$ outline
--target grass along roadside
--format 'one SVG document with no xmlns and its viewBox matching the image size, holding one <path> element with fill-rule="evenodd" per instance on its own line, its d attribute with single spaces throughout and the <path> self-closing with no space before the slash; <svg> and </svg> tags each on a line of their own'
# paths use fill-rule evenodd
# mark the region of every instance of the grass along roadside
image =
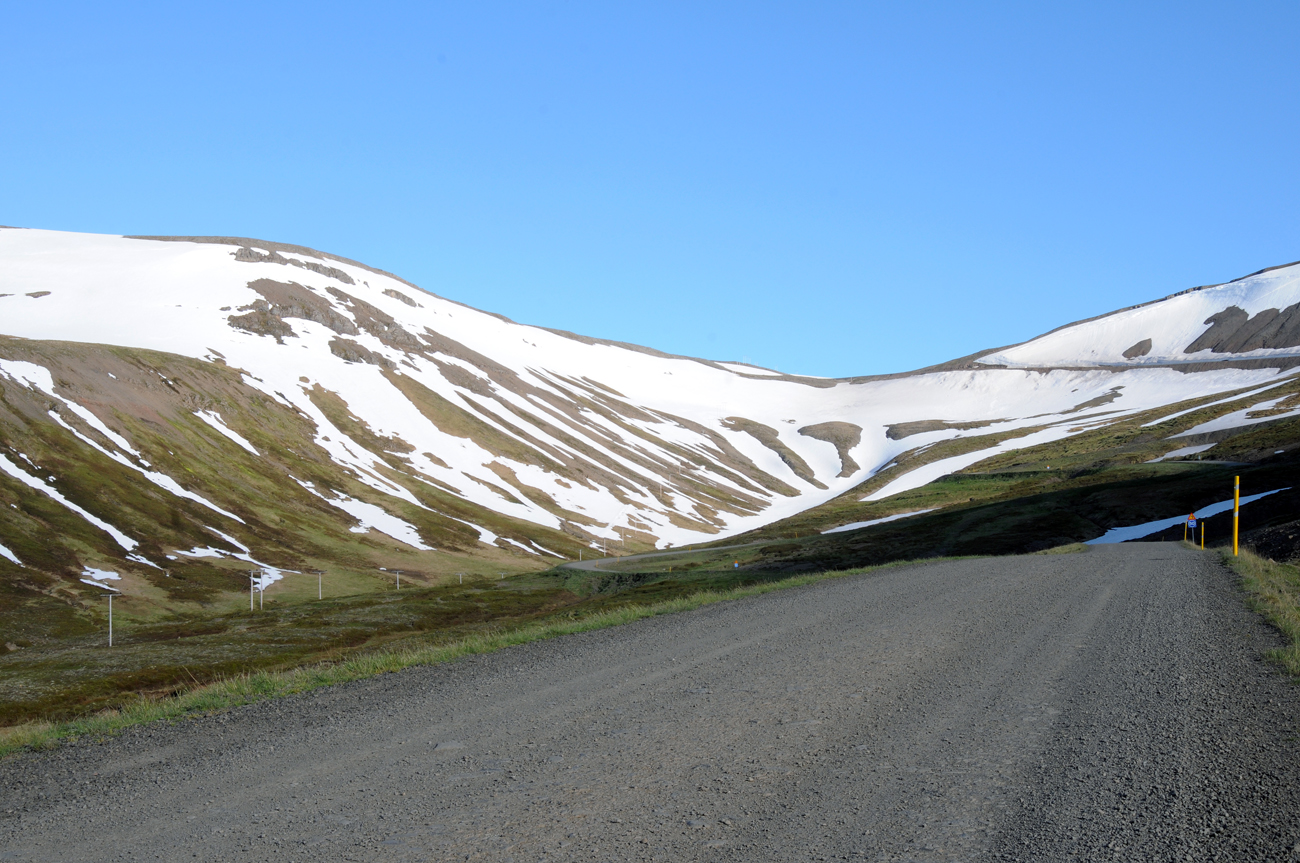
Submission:
<svg viewBox="0 0 1300 863">
<path fill-rule="evenodd" d="M 1291 676 L 1300 676 L 1300 567 L 1293 564 L 1277 563 L 1243 547 L 1236 558 L 1228 552 L 1221 552 L 1225 564 L 1239 575 L 1253 607 L 1281 632 L 1287 641 L 1286 646 L 1270 651 L 1267 658 L 1281 664 Z"/>
<path fill-rule="evenodd" d="M 553 637 L 607 628 L 646 618 L 806 585 L 826 580 L 905 566 L 929 564 L 953 558 L 935 558 L 917 561 L 898 561 L 872 567 L 802 575 L 724 590 L 708 590 L 648 604 L 620 606 L 573 618 L 571 611 L 498 631 L 476 634 L 446 644 L 414 647 L 398 645 L 347 658 L 339 662 L 278 671 L 265 671 L 242 674 L 193 687 L 164 698 L 142 698 L 123 707 L 72 720 L 53 722 L 31 722 L 0 729 L 0 758 L 23 749 L 47 748 L 78 737 L 107 735 L 128 727 L 159 720 L 174 720 L 272 698 L 286 696 L 421 665 L 428 665 Z"/>
</svg>

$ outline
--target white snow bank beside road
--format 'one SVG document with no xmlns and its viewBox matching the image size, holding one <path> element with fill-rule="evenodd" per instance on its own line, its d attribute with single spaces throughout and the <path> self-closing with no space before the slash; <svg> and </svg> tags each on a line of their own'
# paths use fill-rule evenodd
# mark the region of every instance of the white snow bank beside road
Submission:
<svg viewBox="0 0 1300 863">
<path fill-rule="evenodd" d="M 1188 519 L 1187 514 L 1131 526 L 1111 528 L 1103 536 L 1086 542 L 1087 545 L 1119 543 L 1151 535 L 1184 522 Z M 1204 507 L 1196 511 L 1197 519 L 1204 519 L 1232 509 L 1234 504 L 1233 498 Z M 1290 489 L 1286 487 L 1240 498 L 1240 505 L 1244 505 L 1276 493 Z"/>
</svg>

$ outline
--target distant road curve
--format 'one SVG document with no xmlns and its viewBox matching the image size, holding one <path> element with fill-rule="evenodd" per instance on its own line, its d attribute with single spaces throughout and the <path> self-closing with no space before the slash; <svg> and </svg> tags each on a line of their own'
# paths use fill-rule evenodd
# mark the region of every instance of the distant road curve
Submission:
<svg viewBox="0 0 1300 863">
<path fill-rule="evenodd" d="M 772 861 L 851 860 L 1290 860 L 1300 838 L 1300 694 L 1258 658 L 1277 638 L 1246 609 L 1231 577 L 1211 557 L 1168 542 L 1101 547 L 1077 554 L 954 561 L 877 571 L 402 673 L 7 760 L 0 764 L 0 859 L 21 861 L 556 860 Z"/>
</svg>

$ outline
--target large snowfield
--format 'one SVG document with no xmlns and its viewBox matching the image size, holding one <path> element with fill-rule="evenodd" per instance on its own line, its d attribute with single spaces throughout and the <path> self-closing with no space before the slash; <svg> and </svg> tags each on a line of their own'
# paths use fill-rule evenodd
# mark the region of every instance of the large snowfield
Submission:
<svg viewBox="0 0 1300 863">
<path fill-rule="evenodd" d="M 387 465 L 332 424 L 307 394 L 315 385 L 338 395 L 375 433 L 407 442 L 412 473 L 453 489 L 466 500 L 507 516 L 559 528 L 562 518 L 519 493 L 510 501 L 489 488 L 502 485 L 500 468 L 551 497 L 560 510 L 596 520 L 592 535 L 617 539 L 620 526 L 652 534 L 661 547 L 733 535 L 815 506 L 862 483 L 903 453 L 952 438 L 1024 430 L 996 447 L 922 466 L 870 495 L 880 500 L 1007 449 L 1058 439 L 1102 423 L 1186 399 L 1267 384 L 1291 373 L 1276 368 L 1179 370 L 1179 364 L 1299 355 L 1300 348 L 1256 349 L 1243 355 L 1184 350 L 1208 329 L 1207 318 L 1234 305 L 1251 315 L 1300 303 L 1300 266 L 1280 268 L 1218 287 L 1201 289 L 1069 327 L 978 359 L 979 368 L 860 381 L 801 378 L 743 365 L 667 356 L 523 325 L 441 298 L 369 269 L 335 259 L 250 246 L 256 260 L 236 260 L 239 244 L 167 241 L 5 228 L 0 231 L 0 334 L 29 339 L 106 344 L 168 352 L 243 370 L 246 383 L 294 407 L 316 424 L 317 444 L 379 494 L 421 505 L 406 488 L 386 476 Z M 358 330 L 346 338 L 391 364 L 391 374 L 407 376 L 531 450 L 539 443 L 579 461 L 598 460 L 619 482 L 570 482 L 533 462 L 495 454 L 472 440 L 442 431 L 372 362 L 350 361 L 330 350 L 338 330 L 315 320 L 285 316 L 294 333 L 278 339 L 232 326 L 230 319 L 265 298 L 249 284 L 257 280 L 299 284 Z M 686 480 L 703 474 L 672 445 L 715 459 L 723 439 L 758 469 L 796 492 L 790 496 L 708 474 L 708 483 L 760 501 L 756 513 L 718 511 L 703 504 Z M 358 530 L 379 529 L 417 548 L 424 547 L 414 528 L 372 506 L 325 488 L 312 490 L 359 519 Z M 405 349 L 366 330 L 356 306 L 330 289 L 380 309 L 423 344 Z M 836 445 L 798 430 L 831 422 L 857 425 L 861 438 L 848 453 L 858 468 L 844 477 Z M 28 363 L 0 364 L 8 380 L 60 397 L 52 381 Z M 783 455 L 730 417 L 766 426 L 812 473 L 802 478 Z M 989 424 L 973 429 L 936 428 L 893 440 L 885 434 L 890 425 L 924 421 Z M 256 455 L 258 451 L 215 410 L 197 415 L 234 445 Z M 29 466 L 0 456 L 0 469 L 31 486 L 48 484 Z M 136 467 L 148 480 L 179 494 L 190 494 L 161 475 Z M 601 401 L 618 419 L 579 405 L 573 394 Z M 1123 353 L 1147 338 L 1151 348 L 1130 359 Z M 537 392 L 575 406 L 565 413 Z M 132 445 L 107 426 L 124 452 Z M 522 386 L 501 385 L 510 372 Z"/>
</svg>

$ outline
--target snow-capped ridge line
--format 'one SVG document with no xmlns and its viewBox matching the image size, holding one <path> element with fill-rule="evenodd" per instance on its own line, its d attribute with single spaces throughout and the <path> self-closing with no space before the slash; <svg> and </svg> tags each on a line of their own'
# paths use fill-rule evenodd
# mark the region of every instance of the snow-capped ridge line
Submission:
<svg viewBox="0 0 1300 863">
<path fill-rule="evenodd" d="M 466 502 L 464 525 L 492 524 L 490 544 L 532 555 L 552 541 L 505 541 L 503 523 L 474 515 L 483 511 L 548 530 L 563 530 L 582 544 L 629 536 L 664 546 L 724 538 L 795 514 L 847 492 L 893 464 L 916 465 L 870 496 L 877 500 L 1004 451 L 1066 437 L 1152 408 L 1276 382 L 1283 359 L 1219 354 L 1184 358 L 1214 367 L 1178 370 L 1155 361 L 1204 328 L 1205 301 L 1165 298 L 1174 319 L 1149 360 L 1111 365 L 1110 358 L 1155 319 L 1127 320 L 1160 300 L 1057 328 L 1072 339 L 1046 345 L 1065 365 L 1036 361 L 1045 336 L 1002 350 L 1009 362 L 991 366 L 988 351 L 915 372 L 847 379 L 808 378 L 741 364 L 693 358 L 524 324 L 450 300 L 364 264 L 300 246 L 245 238 L 123 237 L 38 231 L 0 231 L 0 291 L 45 292 L 39 301 L 0 297 L 0 320 L 20 338 L 158 351 L 239 372 L 237 387 L 254 389 L 302 418 L 313 455 L 346 477 L 359 528 L 389 517 L 390 535 L 418 551 L 438 545 L 399 523 L 399 511 L 418 521 L 439 510 L 420 493 L 421 482 Z M 234 455 L 272 464 L 275 439 L 259 430 L 260 450 L 232 429 L 254 429 L 238 395 L 225 400 L 188 394 L 185 411 L 229 441 Z M 1194 297 L 1237 302 L 1253 314 L 1260 303 L 1300 293 L 1282 267 Z M 957 438 L 984 438 L 973 451 L 926 466 L 926 448 Z M 858 428 L 854 444 L 802 434 L 802 428 Z M 905 424 L 926 429 L 896 441 L 886 431 Z M 23 374 L 43 381 L 50 371 L 31 362 Z M 230 404 L 231 426 L 210 406 Z M 1077 412 L 1107 401 L 1107 415 Z M 159 386 L 156 371 L 142 385 Z"/>
</svg>

